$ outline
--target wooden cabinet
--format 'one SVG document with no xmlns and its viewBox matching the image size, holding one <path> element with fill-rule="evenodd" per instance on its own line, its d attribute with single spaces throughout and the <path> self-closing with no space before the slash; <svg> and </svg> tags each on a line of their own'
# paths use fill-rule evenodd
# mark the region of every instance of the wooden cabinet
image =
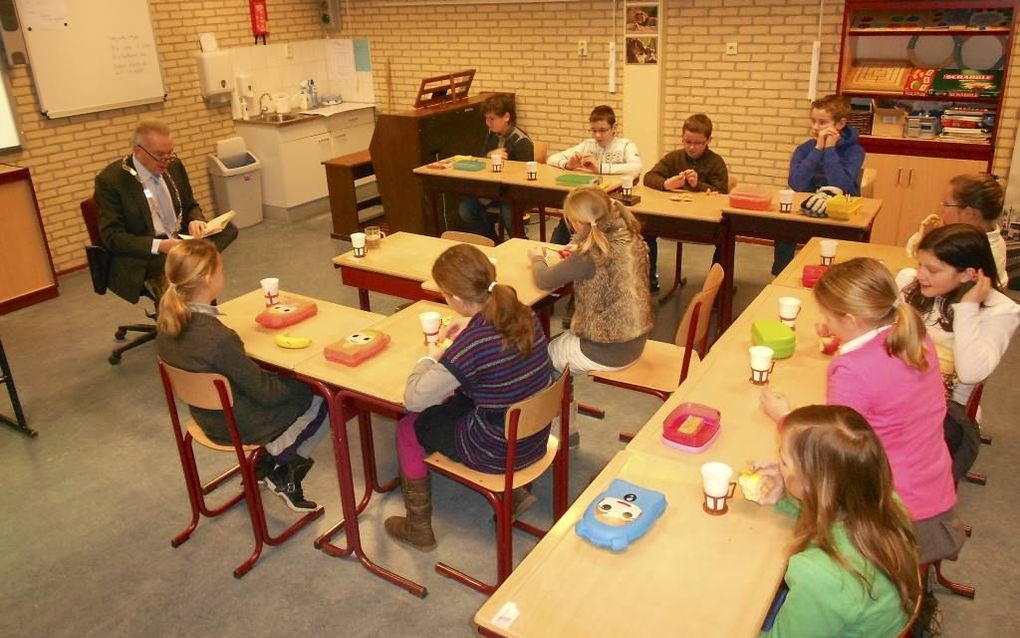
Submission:
<svg viewBox="0 0 1020 638">
<path fill-rule="evenodd" d="M 29 170 L 12 166 L 0 164 L 0 219 L 4 229 L 0 236 L 0 315 L 57 296 L 57 282 Z"/>
<path fill-rule="evenodd" d="M 985 171 L 986 162 L 979 160 L 962 160 L 875 153 L 868 153 L 863 166 L 876 169 L 873 197 L 882 200 L 883 204 L 872 230 L 871 239 L 873 243 L 904 245 L 909 237 L 918 230 L 921 221 L 930 214 L 938 212 L 946 186 L 951 178 L 959 174 Z"/>
</svg>

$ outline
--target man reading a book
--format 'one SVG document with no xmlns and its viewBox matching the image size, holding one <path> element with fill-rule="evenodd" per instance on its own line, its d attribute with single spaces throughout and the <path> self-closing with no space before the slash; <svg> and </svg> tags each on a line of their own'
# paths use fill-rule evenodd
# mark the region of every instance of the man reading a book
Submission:
<svg viewBox="0 0 1020 638">
<path fill-rule="evenodd" d="M 221 252 L 237 237 L 237 229 L 231 222 L 223 226 L 208 227 L 199 204 L 195 201 L 186 170 L 175 152 L 169 128 L 159 121 L 142 121 L 133 133 L 131 154 L 113 162 L 96 176 L 94 196 L 100 210 L 99 227 L 103 245 L 112 253 L 108 286 L 117 295 L 135 304 L 146 289 L 157 300 L 163 291 L 163 269 L 166 253 L 179 242 L 182 232 L 197 237 L 208 236 Z"/>
</svg>

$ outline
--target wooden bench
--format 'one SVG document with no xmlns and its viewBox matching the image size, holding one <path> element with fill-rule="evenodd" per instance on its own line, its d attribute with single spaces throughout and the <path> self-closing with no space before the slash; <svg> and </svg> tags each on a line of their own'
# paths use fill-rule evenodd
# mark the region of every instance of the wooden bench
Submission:
<svg viewBox="0 0 1020 638">
<path fill-rule="evenodd" d="M 333 238 L 349 240 L 350 234 L 359 230 L 358 210 L 382 203 L 378 196 L 359 202 L 356 195 L 355 180 L 375 174 L 369 151 L 366 150 L 337 157 L 324 161 L 330 204 L 333 230 L 331 234 Z"/>
</svg>

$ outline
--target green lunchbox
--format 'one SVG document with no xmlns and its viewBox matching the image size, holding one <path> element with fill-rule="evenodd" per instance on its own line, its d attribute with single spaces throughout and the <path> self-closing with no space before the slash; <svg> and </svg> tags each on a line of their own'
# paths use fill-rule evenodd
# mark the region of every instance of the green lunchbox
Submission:
<svg viewBox="0 0 1020 638">
<path fill-rule="evenodd" d="M 555 178 L 555 182 L 561 185 L 575 187 L 588 185 L 594 183 L 599 178 L 594 175 L 583 175 L 568 173 L 559 175 Z"/>
<path fill-rule="evenodd" d="M 775 360 L 791 357 L 796 347 L 796 339 L 794 331 L 789 327 L 776 320 L 759 320 L 752 323 L 752 344 L 767 346 L 773 350 Z"/>
</svg>

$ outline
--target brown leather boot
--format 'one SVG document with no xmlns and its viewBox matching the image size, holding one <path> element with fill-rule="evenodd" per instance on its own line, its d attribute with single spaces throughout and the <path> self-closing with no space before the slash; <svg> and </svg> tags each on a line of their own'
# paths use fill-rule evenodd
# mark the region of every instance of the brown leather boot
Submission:
<svg viewBox="0 0 1020 638">
<path fill-rule="evenodd" d="M 403 517 L 397 516 L 390 517 L 385 520 L 384 526 L 388 534 L 399 541 L 406 543 L 421 551 L 429 551 L 434 550 L 437 544 L 431 524 L 432 505 L 430 487 L 430 476 L 420 479 L 409 479 L 401 473 L 401 484 L 407 516 Z"/>
</svg>

